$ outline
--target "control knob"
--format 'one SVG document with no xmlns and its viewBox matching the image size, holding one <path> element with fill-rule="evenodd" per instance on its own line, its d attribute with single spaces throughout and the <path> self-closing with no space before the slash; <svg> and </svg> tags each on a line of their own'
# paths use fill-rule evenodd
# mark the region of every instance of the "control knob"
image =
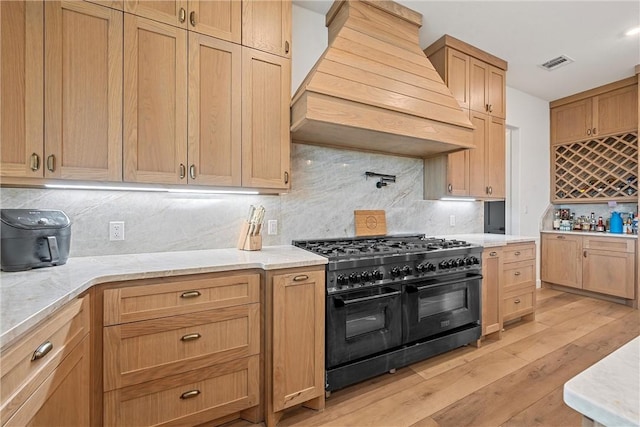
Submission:
<svg viewBox="0 0 640 427">
<path fill-rule="evenodd" d="M 349 275 L 349 281 L 352 283 L 357 283 L 360 279 L 360 275 L 354 272 Z"/>
<path fill-rule="evenodd" d="M 377 270 L 374 270 L 372 273 L 373 278 L 376 280 L 382 280 L 384 276 L 384 275 L 381 271 Z"/>
<path fill-rule="evenodd" d="M 463 259 L 459 258 L 455 260 L 455 266 L 458 267 L 464 266 L 464 262 Z"/>
<path fill-rule="evenodd" d="M 473 261 L 471 257 L 465 257 L 464 260 L 464 264 L 467 266 L 471 266 L 473 263 Z"/>
<path fill-rule="evenodd" d="M 397 267 L 393 267 L 391 270 L 391 276 L 394 277 L 398 277 L 400 274 L 400 269 Z"/>
<path fill-rule="evenodd" d="M 436 267 L 435 265 L 431 263 L 427 263 L 426 266 L 426 271 L 428 272 L 432 272 L 436 271 Z"/>
<path fill-rule="evenodd" d="M 440 262 L 438 266 L 441 270 L 450 268 L 449 266 L 449 262 L 446 260 L 444 260 Z"/>
<path fill-rule="evenodd" d="M 406 276 L 411 275 L 412 271 L 412 269 L 407 265 L 405 265 L 402 269 L 402 273 Z"/>
<path fill-rule="evenodd" d="M 480 264 L 480 262 L 478 258 L 474 256 L 471 256 L 470 258 L 472 262 L 472 264 Z"/>
<path fill-rule="evenodd" d="M 341 287 L 346 285 L 347 283 L 347 278 L 343 275 L 341 274 L 337 276 L 336 281 L 338 285 L 339 286 Z"/>
<path fill-rule="evenodd" d="M 361 278 L 363 282 L 369 281 L 371 277 L 370 273 L 365 271 L 361 273 Z"/>
</svg>

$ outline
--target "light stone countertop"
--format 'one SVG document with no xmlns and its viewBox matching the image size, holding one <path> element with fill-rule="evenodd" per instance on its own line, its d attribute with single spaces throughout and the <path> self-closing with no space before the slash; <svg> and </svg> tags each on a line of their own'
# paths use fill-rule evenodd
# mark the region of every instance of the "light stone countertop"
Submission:
<svg viewBox="0 0 640 427">
<path fill-rule="evenodd" d="M 312 253 L 289 245 L 265 247 L 259 251 L 243 251 L 236 249 L 222 249 L 153 253 L 68 258 L 66 265 L 36 269 L 22 272 L 0 272 L 0 348 L 6 347 L 32 327 L 69 301 L 94 285 L 107 282 L 151 278 L 258 268 L 266 270 L 322 265 L 327 264 L 327 258 Z"/>
<path fill-rule="evenodd" d="M 504 246 L 511 243 L 516 243 L 537 242 L 540 238 L 528 236 L 516 235 L 488 234 L 475 233 L 473 234 L 455 234 L 434 236 L 441 238 L 462 240 L 485 247 L 495 247 Z"/>
<path fill-rule="evenodd" d="M 564 386 L 564 400 L 567 405 L 589 418 L 605 426 L 640 426 L 640 337 L 637 337 L 609 355 L 566 382 Z"/>
<path fill-rule="evenodd" d="M 597 237 L 609 237 L 624 238 L 637 239 L 639 235 L 629 234 L 616 233 L 604 232 L 599 232 L 577 231 L 570 231 L 548 230 L 542 230 L 541 233 L 560 234 L 564 234 L 583 235 Z"/>
</svg>

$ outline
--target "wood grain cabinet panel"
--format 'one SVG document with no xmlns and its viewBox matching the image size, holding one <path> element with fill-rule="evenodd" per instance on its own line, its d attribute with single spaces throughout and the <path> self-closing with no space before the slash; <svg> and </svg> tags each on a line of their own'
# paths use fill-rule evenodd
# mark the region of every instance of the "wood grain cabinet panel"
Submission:
<svg viewBox="0 0 640 427">
<path fill-rule="evenodd" d="M 542 281 L 559 284 L 566 286 L 577 288 L 582 288 L 582 237 L 563 234 L 543 234 L 541 244 L 542 259 L 541 262 L 541 277 Z"/>
<path fill-rule="evenodd" d="M 242 118 L 243 122 L 242 141 L 242 186 L 263 188 L 286 189 L 290 187 L 290 111 L 289 107 L 290 97 L 291 62 L 289 59 L 248 48 L 243 48 Z"/>
<path fill-rule="evenodd" d="M 122 181 L 122 66 L 123 12 L 86 2 L 68 1 L 46 1 L 45 9 L 45 178 L 80 179 L 102 181 Z"/>
<path fill-rule="evenodd" d="M 241 186 L 241 81 L 242 75 L 241 66 L 242 62 L 241 49 L 239 45 L 199 34 L 189 32 L 189 74 L 188 125 L 189 133 L 188 140 L 189 182 L 202 185 Z"/>
<path fill-rule="evenodd" d="M 127 60 L 124 67 L 124 180 L 131 182 L 186 184 L 187 150 L 187 31 L 125 13 L 124 28 L 124 50 Z"/>
<path fill-rule="evenodd" d="M 129 13 L 137 16 L 142 17 L 181 28 L 187 28 L 187 0 L 168 0 L 158 1 L 136 0 L 124 0 L 124 10 Z"/>
<path fill-rule="evenodd" d="M 170 375 L 257 354 L 260 352 L 260 305 L 256 303 L 170 317 L 112 326 L 104 328 L 104 387 L 105 391 L 151 380 L 163 378 Z"/>
<path fill-rule="evenodd" d="M 290 0 L 277 1 L 261 0 L 244 0 L 242 3 L 243 7 L 242 16 L 242 45 L 291 59 L 292 4 Z"/>
<path fill-rule="evenodd" d="M 568 104 L 551 109 L 551 140 L 552 144 L 558 144 L 581 140 L 589 138 L 592 120 L 591 116 L 592 110 L 592 99 L 584 99 L 579 101 Z"/>
<path fill-rule="evenodd" d="M 535 318 L 536 298 L 536 245 L 532 241 L 531 243 L 520 243 L 508 244 L 503 250 L 503 266 L 502 321 L 505 322 L 520 318 L 526 320 L 532 320 Z"/>
<path fill-rule="evenodd" d="M 179 374 L 107 392 L 104 397 L 106 426 L 115 426 L 188 425 L 198 425 L 242 410 L 257 405 L 259 401 L 259 356 L 256 355 Z"/>
<path fill-rule="evenodd" d="M 75 425 L 87 425 L 89 412 L 88 345 L 88 336 L 90 329 L 89 296 L 70 302 L 34 329 L 21 340 L 1 352 L 0 359 L 2 370 L 2 379 L 0 415 L 3 425 Z M 75 392 L 80 394 L 76 400 Z M 77 404 L 83 405 L 77 408 Z"/>
<path fill-rule="evenodd" d="M 4 177 L 43 177 L 44 140 L 44 118 L 43 114 L 44 98 L 44 3 L 32 1 L 1 1 L 0 6 L 0 57 L 1 61 L 0 80 L 0 152 L 0 174 Z"/>
<path fill-rule="evenodd" d="M 605 135 L 617 134 L 635 130 L 638 128 L 638 84 L 628 86 L 599 95 L 595 99 L 593 114 L 594 128 L 594 134 L 599 137 Z"/>
<path fill-rule="evenodd" d="M 500 338 L 503 324 L 502 319 L 502 305 L 503 273 L 502 250 L 498 248 L 485 248 L 482 254 L 482 272 L 483 276 L 482 283 L 482 335 L 484 336 L 497 333 L 498 338 Z"/>
<path fill-rule="evenodd" d="M 233 42 L 237 44 L 241 43 L 242 30 L 241 26 L 242 0 L 218 0 L 214 1 L 208 0 L 190 0 L 188 3 L 188 24 L 187 28 L 191 31 L 211 36 L 216 38 Z"/>
</svg>

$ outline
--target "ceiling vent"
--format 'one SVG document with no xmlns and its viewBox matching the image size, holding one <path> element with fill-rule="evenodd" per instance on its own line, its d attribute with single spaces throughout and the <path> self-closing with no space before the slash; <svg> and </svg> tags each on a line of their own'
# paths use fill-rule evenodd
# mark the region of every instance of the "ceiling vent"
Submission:
<svg viewBox="0 0 640 427">
<path fill-rule="evenodd" d="M 547 61 L 539 66 L 549 71 L 551 71 L 574 62 L 574 60 L 565 55 L 562 55 Z"/>
</svg>

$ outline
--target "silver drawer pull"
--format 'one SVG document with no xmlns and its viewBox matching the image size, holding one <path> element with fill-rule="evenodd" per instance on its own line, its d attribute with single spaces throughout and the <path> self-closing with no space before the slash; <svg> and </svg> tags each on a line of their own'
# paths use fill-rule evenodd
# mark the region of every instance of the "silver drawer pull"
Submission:
<svg viewBox="0 0 640 427">
<path fill-rule="evenodd" d="M 309 276 L 307 275 L 298 275 L 293 278 L 293 281 L 304 281 L 309 279 Z"/>
<path fill-rule="evenodd" d="M 181 294 L 181 298 L 193 298 L 201 296 L 201 293 L 198 291 L 188 291 Z"/>
<path fill-rule="evenodd" d="M 496 256 L 497 256 L 497 252 L 490 252 L 490 253 L 489 255 L 493 257 Z"/>
<path fill-rule="evenodd" d="M 53 348 L 53 344 L 49 341 L 46 341 L 37 348 L 34 352 L 32 356 L 31 361 L 33 361 L 41 359 L 47 355 Z"/>
<path fill-rule="evenodd" d="M 513 274 L 516 276 L 518 276 L 522 274 L 518 271 L 517 271 Z"/>
<path fill-rule="evenodd" d="M 517 251 L 513 254 L 516 256 L 522 255 L 521 254 L 521 252 L 519 251 Z"/>
<path fill-rule="evenodd" d="M 182 396 L 181 394 L 180 399 L 186 399 L 193 398 L 197 396 L 201 393 L 199 390 L 195 389 L 196 390 L 192 390 L 182 393 Z"/>
<path fill-rule="evenodd" d="M 519 298 L 514 301 L 515 304 L 519 304 L 521 301 Z"/>
<path fill-rule="evenodd" d="M 193 334 L 188 334 L 181 337 L 181 341 L 191 341 L 199 339 L 202 336 L 198 333 L 191 333 Z"/>
</svg>

